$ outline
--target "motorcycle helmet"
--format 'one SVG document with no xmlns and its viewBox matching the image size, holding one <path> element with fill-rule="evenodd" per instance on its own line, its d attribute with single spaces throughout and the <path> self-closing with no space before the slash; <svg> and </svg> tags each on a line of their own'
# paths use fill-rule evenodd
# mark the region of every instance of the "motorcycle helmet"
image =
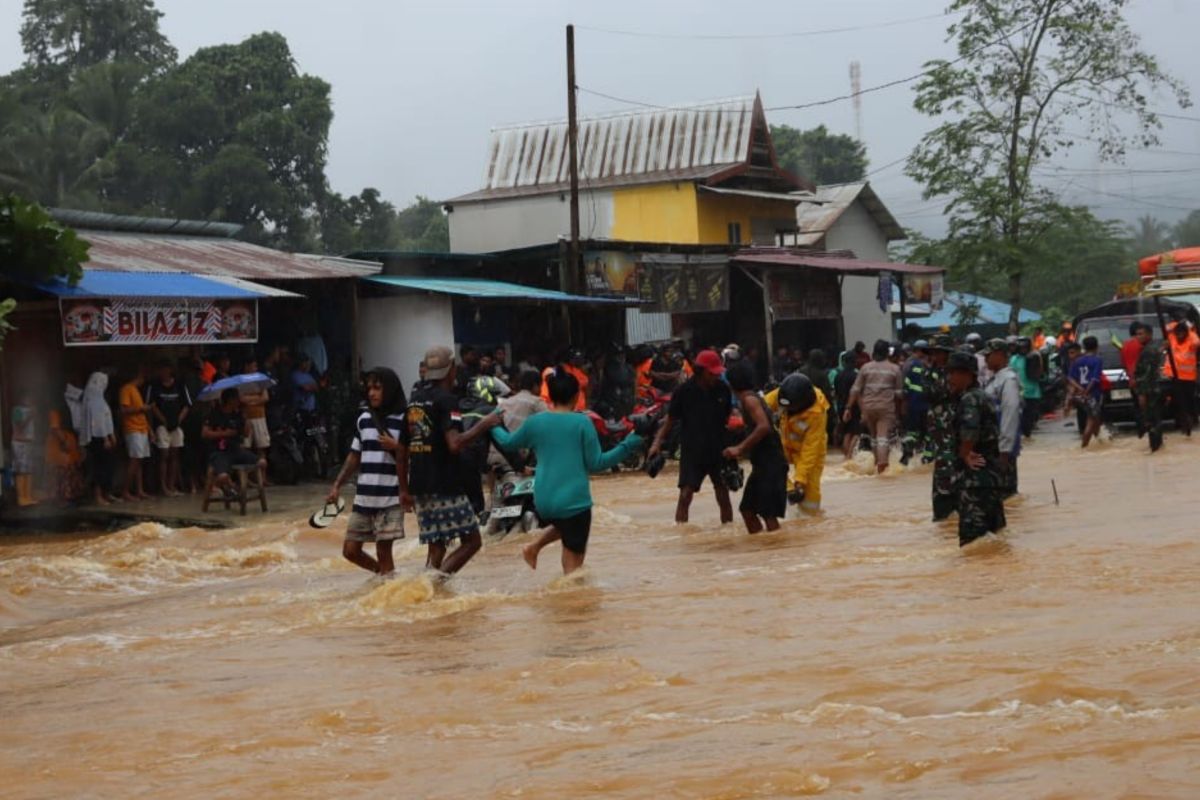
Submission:
<svg viewBox="0 0 1200 800">
<path fill-rule="evenodd" d="M 973 352 L 977 352 L 982 348 L 983 340 L 982 335 L 976 332 L 972 332 L 965 337 L 965 343 Z"/>
<path fill-rule="evenodd" d="M 794 373 L 785 377 L 779 388 L 779 404 L 790 413 L 801 413 L 809 409 L 816 401 L 816 390 L 811 381 L 807 376 L 800 373 Z"/>
</svg>

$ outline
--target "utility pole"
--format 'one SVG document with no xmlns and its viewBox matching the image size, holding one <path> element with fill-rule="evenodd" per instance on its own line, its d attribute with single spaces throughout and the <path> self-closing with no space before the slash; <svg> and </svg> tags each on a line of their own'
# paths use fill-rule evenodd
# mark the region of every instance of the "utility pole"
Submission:
<svg viewBox="0 0 1200 800">
<path fill-rule="evenodd" d="M 566 30 L 568 121 L 568 132 L 570 199 L 569 204 L 570 226 L 570 243 L 568 251 L 567 284 L 577 291 L 580 287 L 581 274 L 580 265 L 580 227 L 578 181 L 576 92 L 574 26 L 568 23 Z"/>
</svg>

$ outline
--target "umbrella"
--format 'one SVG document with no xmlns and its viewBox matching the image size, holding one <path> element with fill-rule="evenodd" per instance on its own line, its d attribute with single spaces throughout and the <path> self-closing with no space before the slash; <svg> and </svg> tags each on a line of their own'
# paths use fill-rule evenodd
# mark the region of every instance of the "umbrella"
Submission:
<svg viewBox="0 0 1200 800">
<path fill-rule="evenodd" d="M 214 382 L 203 389 L 196 400 L 203 402 L 217 400 L 224 390 L 231 388 L 248 388 L 256 390 L 261 390 L 275 385 L 276 383 L 272 378 L 265 374 L 256 372 L 231 376 Z"/>
</svg>

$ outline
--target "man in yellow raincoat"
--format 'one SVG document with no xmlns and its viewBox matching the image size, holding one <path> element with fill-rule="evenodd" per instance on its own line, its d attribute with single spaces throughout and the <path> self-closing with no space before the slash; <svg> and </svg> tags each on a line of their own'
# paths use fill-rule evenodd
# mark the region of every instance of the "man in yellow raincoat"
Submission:
<svg viewBox="0 0 1200 800">
<path fill-rule="evenodd" d="M 792 475 L 789 484 L 789 502 L 800 505 L 801 511 L 815 514 L 821 507 L 821 481 L 827 449 L 826 419 L 830 406 L 824 394 L 803 374 L 793 373 L 785 378 L 779 388 L 767 394 L 764 399 L 766 404 L 776 415 L 786 458 L 791 465 Z"/>
</svg>

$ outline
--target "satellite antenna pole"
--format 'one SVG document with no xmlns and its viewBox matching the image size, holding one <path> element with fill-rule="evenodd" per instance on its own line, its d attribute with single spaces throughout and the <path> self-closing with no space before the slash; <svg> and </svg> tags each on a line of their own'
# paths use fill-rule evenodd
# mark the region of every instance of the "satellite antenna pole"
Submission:
<svg viewBox="0 0 1200 800">
<path fill-rule="evenodd" d="M 850 63 L 849 70 L 851 85 L 852 99 L 855 117 L 855 136 L 858 141 L 862 143 L 862 105 L 861 96 L 862 92 L 861 81 L 861 65 L 859 61 L 855 60 Z"/>
</svg>

